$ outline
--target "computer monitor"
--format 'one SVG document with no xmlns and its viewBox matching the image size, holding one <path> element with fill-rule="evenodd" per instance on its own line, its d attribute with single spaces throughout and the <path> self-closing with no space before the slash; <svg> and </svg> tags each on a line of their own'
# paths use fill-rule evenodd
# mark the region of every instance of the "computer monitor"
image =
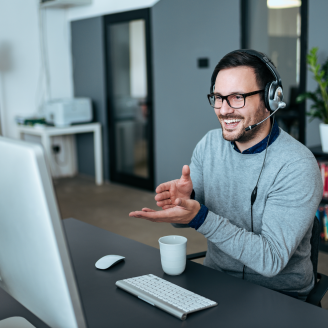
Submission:
<svg viewBox="0 0 328 328">
<path fill-rule="evenodd" d="M 51 179 L 41 146 L 23 141 L 14 140 L 0 137 L 0 287 L 47 324 L 51 327 L 71 327 L 82 328 L 87 327 L 63 229 Z"/>
</svg>

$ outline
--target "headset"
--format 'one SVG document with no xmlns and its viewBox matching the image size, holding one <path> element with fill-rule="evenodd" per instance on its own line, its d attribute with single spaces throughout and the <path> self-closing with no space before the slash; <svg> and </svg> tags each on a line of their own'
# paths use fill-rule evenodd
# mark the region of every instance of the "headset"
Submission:
<svg viewBox="0 0 328 328">
<path fill-rule="evenodd" d="M 249 131 L 265 121 L 277 112 L 281 108 L 285 108 L 286 104 L 283 100 L 283 91 L 281 79 L 279 73 L 269 59 L 264 55 L 254 50 L 248 49 L 243 49 L 239 50 L 236 50 L 229 53 L 225 56 L 235 53 L 239 53 L 242 52 L 258 58 L 265 64 L 272 74 L 275 80 L 266 84 L 264 91 L 264 99 L 266 108 L 270 111 L 270 115 L 260 122 L 245 128 L 245 131 Z M 251 229 L 253 233 L 253 205 L 255 202 L 257 195 L 257 188 L 264 166 L 266 158 L 267 152 L 268 147 L 274 123 L 274 116 L 273 120 L 268 138 L 266 146 L 264 159 L 260 173 L 258 177 L 256 185 L 252 192 L 251 197 Z M 218 73 L 215 69 L 211 77 L 211 88 L 210 92 L 214 92 L 215 81 Z M 245 264 L 243 267 L 243 278 L 244 280 L 245 268 Z"/>
<path fill-rule="evenodd" d="M 281 79 L 279 74 L 275 67 L 271 62 L 268 57 L 254 50 L 248 49 L 242 49 L 236 50 L 231 52 L 226 55 L 227 56 L 234 53 L 238 53 L 242 52 L 258 58 L 265 64 L 272 74 L 275 79 L 275 81 L 270 82 L 266 84 L 264 91 L 264 100 L 266 108 L 272 113 L 269 116 L 260 122 L 257 123 L 246 128 L 245 131 L 249 131 L 265 121 L 277 112 L 281 108 L 285 108 L 286 104 L 283 100 L 283 89 Z M 211 77 L 211 93 L 214 90 L 215 82 L 218 73 L 215 69 Z"/>
</svg>

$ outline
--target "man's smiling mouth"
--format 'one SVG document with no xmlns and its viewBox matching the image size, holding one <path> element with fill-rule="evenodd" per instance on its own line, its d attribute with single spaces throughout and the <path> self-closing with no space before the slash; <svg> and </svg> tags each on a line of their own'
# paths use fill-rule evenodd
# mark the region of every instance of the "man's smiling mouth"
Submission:
<svg viewBox="0 0 328 328">
<path fill-rule="evenodd" d="M 233 129 L 236 128 L 241 120 L 242 119 L 224 119 L 225 127 L 229 129 Z"/>
</svg>

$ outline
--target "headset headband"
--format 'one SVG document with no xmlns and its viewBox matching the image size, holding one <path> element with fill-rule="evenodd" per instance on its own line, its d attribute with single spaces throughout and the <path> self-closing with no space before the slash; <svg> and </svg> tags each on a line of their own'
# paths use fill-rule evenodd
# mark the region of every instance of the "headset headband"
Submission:
<svg viewBox="0 0 328 328">
<path fill-rule="evenodd" d="M 279 87 L 280 86 L 282 89 L 282 84 L 280 76 L 278 72 L 274 66 L 266 56 L 264 56 L 260 53 L 254 50 L 248 49 L 239 49 L 241 50 L 236 50 L 231 52 L 226 55 L 225 56 L 225 57 L 229 55 L 237 52 L 241 52 L 246 53 L 250 55 L 254 56 L 258 58 L 264 63 L 266 64 L 266 65 L 273 75 Z M 218 73 L 215 69 L 214 71 L 211 78 L 211 89 L 214 86 L 216 77 Z"/>
</svg>

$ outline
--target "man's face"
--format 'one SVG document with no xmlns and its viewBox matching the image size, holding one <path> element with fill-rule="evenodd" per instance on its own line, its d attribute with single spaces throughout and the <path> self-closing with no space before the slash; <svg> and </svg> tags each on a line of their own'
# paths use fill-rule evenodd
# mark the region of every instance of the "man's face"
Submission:
<svg viewBox="0 0 328 328">
<path fill-rule="evenodd" d="M 246 132 L 244 128 L 259 122 L 268 116 L 269 111 L 265 107 L 260 97 L 260 93 L 246 98 L 245 105 L 243 108 L 238 109 L 234 109 L 229 106 L 226 100 L 224 100 L 221 109 L 215 109 L 215 112 L 221 124 L 224 140 L 233 141 L 246 142 L 253 139 L 265 127 L 263 124 L 258 126 L 257 128 Z M 224 69 L 219 72 L 216 79 L 214 92 L 224 96 L 236 93 L 240 93 L 242 94 L 260 90 L 259 86 L 258 86 L 253 68 L 245 66 L 241 66 L 234 68 Z"/>
</svg>

